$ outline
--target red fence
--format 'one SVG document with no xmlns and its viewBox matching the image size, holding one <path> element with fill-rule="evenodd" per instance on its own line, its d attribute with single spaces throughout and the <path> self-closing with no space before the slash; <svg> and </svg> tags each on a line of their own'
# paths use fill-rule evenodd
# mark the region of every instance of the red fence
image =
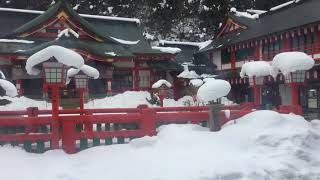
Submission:
<svg viewBox="0 0 320 180">
<path fill-rule="evenodd" d="M 61 110 L 58 119 L 54 119 L 51 115 L 51 110 L 41 110 L 30 108 L 26 111 L 0 111 L 0 144 L 9 143 L 14 146 L 22 146 L 29 152 L 34 152 L 41 153 L 49 149 L 58 148 L 62 148 L 68 153 L 74 153 L 80 150 L 85 149 L 91 146 L 97 146 L 102 144 L 109 145 L 116 143 L 122 144 L 135 138 L 143 137 L 147 135 L 151 136 L 156 134 L 156 129 L 159 125 L 175 123 L 186 123 L 199 124 L 206 126 L 209 118 L 208 107 L 204 106 L 196 107 L 176 107 L 154 108 L 149 108 L 145 105 L 142 105 L 137 108 L 99 109 L 89 109 L 82 111 L 77 109 L 69 110 Z M 222 125 L 230 121 L 241 117 L 246 114 L 252 112 L 253 105 L 250 103 L 233 106 L 224 106 L 220 114 L 220 121 Z M 288 113 L 293 109 L 283 109 L 282 113 Z M 52 147 L 52 144 L 60 144 L 59 147 Z"/>
</svg>

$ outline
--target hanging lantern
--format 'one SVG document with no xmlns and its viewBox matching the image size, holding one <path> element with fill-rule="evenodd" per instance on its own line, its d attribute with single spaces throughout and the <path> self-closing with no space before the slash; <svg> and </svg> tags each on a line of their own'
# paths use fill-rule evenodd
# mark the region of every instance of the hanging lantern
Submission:
<svg viewBox="0 0 320 180">
<path fill-rule="evenodd" d="M 301 71 L 292 72 L 285 76 L 285 82 L 288 83 L 304 83 L 305 81 L 306 75 L 305 71 L 301 70 Z"/>
</svg>

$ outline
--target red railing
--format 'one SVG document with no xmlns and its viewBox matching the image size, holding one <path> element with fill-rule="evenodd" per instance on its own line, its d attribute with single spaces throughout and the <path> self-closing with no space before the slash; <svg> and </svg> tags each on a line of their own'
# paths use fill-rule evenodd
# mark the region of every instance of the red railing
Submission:
<svg viewBox="0 0 320 180">
<path fill-rule="evenodd" d="M 87 109 L 82 111 L 77 109 L 61 110 L 58 119 L 52 118 L 50 110 L 39 110 L 36 108 L 29 108 L 25 111 L 0 111 L 0 144 L 9 143 L 15 146 L 22 146 L 29 152 L 36 152 L 40 153 L 53 148 L 48 145 L 57 140 L 63 145 L 58 147 L 63 149 L 68 153 L 73 153 L 91 146 L 97 146 L 103 143 L 107 145 L 116 143 L 121 144 L 134 138 L 142 137 L 147 135 L 151 136 L 156 134 L 156 129 L 159 125 L 175 123 L 184 123 L 200 124 L 207 127 L 209 116 L 209 108 L 205 106 L 193 107 L 180 107 L 150 108 L 145 105 L 142 105 L 137 108 L 98 109 Z M 239 118 L 251 112 L 253 107 L 253 103 L 244 103 L 240 105 L 223 106 L 220 116 L 220 123 L 223 125 L 228 122 Z M 279 111 L 282 113 L 297 112 L 297 107 L 284 107 Z"/>
</svg>

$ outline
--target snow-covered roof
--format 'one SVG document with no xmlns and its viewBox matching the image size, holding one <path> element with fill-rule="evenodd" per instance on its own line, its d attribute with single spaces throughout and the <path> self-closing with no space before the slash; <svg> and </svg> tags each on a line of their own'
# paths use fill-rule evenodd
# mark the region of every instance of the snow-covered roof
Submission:
<svg viewBox="0 0 320 180">
<path fill-rule="evenodd" d="M 97 19 L 112 20 L 118 21 L 135 22 L 135 23 L 140 24 L 140 20 L 135 18 L 129 18 L 119 17 L 107 16 L 95 15 L 83 14 L 79 14 L 81 17 Z M 0 8 L 0 11 L 15 12 L 27 13 L 36 14 L 43 14 L 44 12 L 45 11 L 31 10 L 20 9 L 10 8 Z"/>
<path fill-rule="evenodd" d="M 244 64 L 243 64 L 241 69 L 240 76 L 242 78 L 246 76 L 251 77 L 255 76 L 256 77 L 261 77 L 270 75 L 271 71 L 271 66 L 269 62 L 263 61 L 250 61 L 252 62 L 247 62 Z"/>
<path fill-rule="evenodd" d="M 161 40 L 158 42 L 162 45 L 167 44 L 171 45 L 169 44 L 174 45 L 184 45 L 195 46 L 199 47 L 199 51 L 200 50 L 209 45 L 210 43 L 211 45 L 212 40 L 210 40 L 203 42 L 187 42 L 173 41 Z"/>
<path fill-rule="evenodd" d="M 15 86 L 15 85 L 8 81 L 4 79 L 0 79 L 0 87 L 4 89 L 6 94 L 5 95 L 12 97 L 14 97 L 18 95 L 17 90 Z"/>
<path fill-rule="evenodd" d="M 80 71 L 82 72 L 89 77 L 94 79 L 98 79 L 100 75 L 99 71 L 96 69 L 92 67 L 87 65 L 84 65 L 79 68 L 80 69 L 70 68 L 67 72 L 67 84 L 68 84 L 73 76 L 77 75 Z"/>
<path fill-rule="evenodd" d="M 246 11 L 249 13 L 255 14 L 259 14 L 260 15 L 268 12 L 264 10 L 248 9 Z"/>
<path fill-rule="evenodd" d="M 25 40 L 15 39 L 0 39 L 0 42 L 9 43 L 18 43 L 31 44 L 35 42 L 33 41 Z"/>
<path fill-rule="evenodd" d="M 259 18 L 259 14 L 251 14 L 247 12 L 243 12 L 237 11 L 237 9 L 233 7 L 233 8 L 230 9 L 230 12 L 234 13 L 235 15 L 239 17 L 243 17 L 251 19 L 257 19 Z"/>
<path fill-rule="evenodd" d="M 78 69 L 82 66 L 84 65 L 84 60 L 82 56 L 74 51 L 63 47 L 54 45 L 55 46 L 50 46 L 36 53 L 29 57 L 26 63 L 26 69 L 28 74 L 33 75 L 38 75 L 40 72 L 40 70 L 34 68 L 35 66 L 44 62 L 48 60 L 53 57 L 59 62 L 70 67 L 74 67 Z"/>
<path fill-rule="evenodd" d="M 180 48 L 170 47 L 159 47 L 153 46 L 152 49 L 158 50 L 165 53 L 176 54 L 182 51 L 181 50 Z"/>
<path fill-rule="evenodd" d="M 202 86 L 204 82 L 200 79 L 193 79 L 191 80 L 190 80 L 189 84 L 193 86 L 198 88 L 198 87 Z"/>
<path fill-rule="evenodd" d="M 159 88 L 163 85 L 168 86 L 166 87 L 171 88 L 172 87 L 171 83 L 166 80 L 162 79 L 159 80 L 152 85 L 152 88 L 155 89 Z"/>
<path fill-rule="evenodd" d="M 275 76 L 277 75 L 280 70 L 284 75 L 288 75 L 291 72 L 293 72 L 301 70 L 308 70 L 312 68 L 315 64 L 315 62 L 313 58 L 312 58 L 308 55 L 302 52 L 286 52 L 278 54 L 277 54 L 274 58 L 271 65 L 272 67 L 272 75 Z"/>
<path fill-rule="evenodd" d="M 289 1 L 285 3 L 278 5 L 274 7 L 270 8 L 270 11 L 275 11 L 285 7 L 289 5 L 294 3 L 295 1 L 296 3 L 296 0 L 293 0 Z"/>
<path fill-rule="evenodd" d="M 201 74 L 200 77 L 205 79 L 206 78 L 214 78 L 218 76 L 219 75 L 209 74 Z"/>
<path fill-rule="evenodd" d="M 216 100 L 220 98 L 228 95 L 231 89 L 231 87 L 230 83 L 224 80 L 212 80 L 205 82 L 205 84 L 200 87 L 197 93 L 197 96 L 199 100 L 205 102 L 205 103 Z"/>
<path fill-rule="evenodd" d="M 139 43 L 140 41 L 141 40 L 134 41 L 130 41 L 117 38 L 109 36 L 111 37 L 109 38 L 111 38 L 116 41 L 122 44 L 130 45 L 134 45 Z"/>
</svg>

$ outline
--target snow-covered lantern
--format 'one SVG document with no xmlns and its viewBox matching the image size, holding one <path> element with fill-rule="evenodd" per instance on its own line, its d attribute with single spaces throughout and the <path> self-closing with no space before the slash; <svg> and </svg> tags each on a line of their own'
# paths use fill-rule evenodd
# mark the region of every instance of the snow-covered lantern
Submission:
<svg viewBox="0 0 320 180">
<path fill-rule="evenodd" d="M 275 78 L 280 71 L 285 77 L 285 81 L 291 88 L 291 101 L 292 105 L 299 105 L 299 86 L 305 82 L 306 76 L 306 71 L 310 70 L 314 65 L 315 63 L 314 59 L 308 55 L 303 52 L 286 52 L 278 54 L 274 57 L 274 58 L 272 62 L 272 73 Z"/>
<path fill-rule="evenodd" d="M 172 87 L 171 83 L 163 79 L 162 79 L 160 80 L 159 80 L 155 83 L 152 85 L 153 90 L 154 88 L 158 94 L 160 101 L 160 105 L 163 106 L 163 102 L 164 98 L 166 98 L 167 97 L 169 93 L 169 89 Z"/>
<path fill-rule="evenodd" d="M 290 83 L 304 83 L 306 78 L 306 71 L 302 70 L 297 71 L 293 72 L 292 72 L 285 76 L 285 82 L 289 84 Z"/>
<path fill-rule="evenodd" d="M 61 86 L 61 87 L 65 85 L 67 74 L 67 66 L 61 63 L 57 62 L 45 62 L 42 64 L 43 72 L 44 72 L 43 75 L 46 83 L 48 84 L 52 84 L 56 85 Z"/>
</svg>

